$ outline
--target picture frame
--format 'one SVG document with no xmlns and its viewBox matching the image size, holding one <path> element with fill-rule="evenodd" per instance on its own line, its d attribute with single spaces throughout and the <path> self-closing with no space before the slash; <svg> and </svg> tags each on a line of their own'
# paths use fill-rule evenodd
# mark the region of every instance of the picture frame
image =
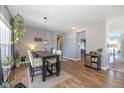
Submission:
<svg viewBox="0 0 124 93">
<path fill-rule="evenodd" d="M 42 38 L 36 37 L 34 39 L 35 42 L 42 42 Z"/>
</svg>

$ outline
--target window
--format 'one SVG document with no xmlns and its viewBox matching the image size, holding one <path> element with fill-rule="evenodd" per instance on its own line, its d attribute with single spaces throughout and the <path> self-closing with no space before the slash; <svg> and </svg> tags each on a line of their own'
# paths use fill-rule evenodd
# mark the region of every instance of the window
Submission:
<svg viewBox="0 0 124 93">
<path fill-rule="evenodd" d="M 3 63 L 6 57 L 7 56 L 11 57 L 11 42 L 10 44 L 11 40 L 11 31 L 0 19 L 0 50 L 1 54 L 0 52 L 1 56 L 0 54 L 1 58 L 0 56 L 1 60 L 1 63 Z M 7 73 L 4 72 L 4 68 L 3 71 L 3 73 L 4 77 L 5 77 Z"/>
<path fill-rule="evenodd" d="M 11 30 L 9 30 L 9 27 L 8 29 L 6 25 L 1 22 L 3 21 L 0 21 L 0 42 L 1 54 L 2 63 L 6 56 L 9 56 L 10 58 L 11 54 L 11 43 L 10 45 L 11 39 Z"/>
</svg>

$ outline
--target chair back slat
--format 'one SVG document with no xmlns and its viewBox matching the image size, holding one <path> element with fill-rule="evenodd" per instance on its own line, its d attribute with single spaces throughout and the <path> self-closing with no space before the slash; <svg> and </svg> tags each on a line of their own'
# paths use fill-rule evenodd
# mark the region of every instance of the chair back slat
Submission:
<svg viewBox="0 0 124 93">
<path fill-rule="evenodd" d="M 26 51 L 28 52 L 29 61 L 30 61 L 32 67 L 33 65 L 33 56 L 30 50 Z"/>
</svg>

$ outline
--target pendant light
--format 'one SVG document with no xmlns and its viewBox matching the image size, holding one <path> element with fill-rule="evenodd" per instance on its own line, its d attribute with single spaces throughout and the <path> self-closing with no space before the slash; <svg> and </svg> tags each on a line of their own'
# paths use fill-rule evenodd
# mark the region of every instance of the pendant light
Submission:
<svg viewBox="0 0 124 93">
<path fill-rule="evenodd" d="M 44 30 L 45 36 L 44 41 L 44 45 L 47 45 L 48 44 L 48 40 L 46 40 L 46 23 L 47 17 L 44 17 Z"/>
</svg>

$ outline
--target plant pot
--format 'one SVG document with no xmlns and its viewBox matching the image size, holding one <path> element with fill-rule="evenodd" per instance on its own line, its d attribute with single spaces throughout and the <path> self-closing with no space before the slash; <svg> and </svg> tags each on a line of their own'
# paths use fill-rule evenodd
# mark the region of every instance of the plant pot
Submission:
<svg viewBox="0 0 124 93">
<path fill-rule="evenodd" d="M 19 62 L 16 66 L 17 67 L 21 66 L 20 65 Z"/>
<path fill-rule="evenodd" d="M 5 66 L 3 64 L 3 68 L 7 69 L 11 67 L 11 65 Z"/>
<path fill-rule="evenodd" d="M 96 52 L 100 55 L 102 55 L 102 52 L 98 52 L 100 51 Z"/>
<path fill-rule="evenodd" d="M 25 61 L 26 57 L 27 56 L 22 56 L 21 59 L 21 61 Z"/>
</svg>

